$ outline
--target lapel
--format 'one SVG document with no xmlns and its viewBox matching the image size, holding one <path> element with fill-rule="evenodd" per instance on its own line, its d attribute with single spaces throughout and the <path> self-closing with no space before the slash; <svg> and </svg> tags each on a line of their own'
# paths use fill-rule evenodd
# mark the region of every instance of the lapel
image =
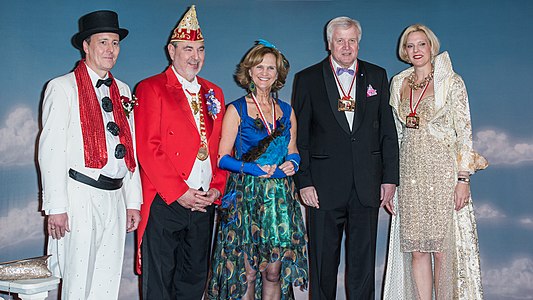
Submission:
<svg viewBox="0 0 533 300">
<path fill-rule="evenodd" d="M 337 121 L 343 130 L 348 134 L 350 134 L 350 130 L 349 125 L 344 112 L 338 111 L 338 101 L 340 97 L 337 86 L 329 60 L 329 57 L 322 61 L 322 71 L 327 94 L 331 109 L 334 116 Z"/>
<path fill-rule="evenodd" d="M 198 83 L 199 83 L 201 87 L 199 93 L 199 101 L 201 102 L 202 110 L 204 114 L 204 118 L 206 129 L 206 137 L 209 139 L 213 129 L 213 119 L 209 114 L 207 108 L 207 100 L 205 96 L 208 92 L 209 90 L 209 86 L 208 86 L 206 81 L 199 77 L 197 77 Z"/>
<path fill-rule="evenodd" d="M 361 124 L 364 115 L 366 103 L 366 87 L 367 79 L 366 69 L 363 62 L 358 59 L 358 71 L 356 81 L 356 109 L 353 122 L 352 130 L 351 134 L 355 133 Z"/>
<path fill-rule="evenodd" d="M 186 96 L 184 92 L 181 84 L 178 80 L 171 67 L 168 67 L 165 72 L 167 79 L 166 87 L 171 99 L 170 106 L 176 106 L 182 113 L 182 115 L 186 117 L 191 126 L 195 129 L 194 132 L 198 133 L 197 127 L 189 104 Z"/>
</svg>

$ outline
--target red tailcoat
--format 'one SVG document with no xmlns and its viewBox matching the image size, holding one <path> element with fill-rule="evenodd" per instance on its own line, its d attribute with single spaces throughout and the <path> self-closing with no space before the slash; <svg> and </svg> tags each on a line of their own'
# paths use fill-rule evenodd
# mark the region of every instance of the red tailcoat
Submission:
<svg viewBox="0 0 533 300">
<path fill-rule="evenodd" d="M 142 218 L 137 233 L 137 256 L 136 263 L 137 273 L 141 273 L 141 262 L 140 247 L 148 219 L 151 205 L 157 192 L 168 205 L 182 196 L 190 187 L 184 182 L 189 177 L 201 143 L 200 135 L 198 130 L 187 98 L 173 70 L 170 66 L 165 72 L 146 79 L 139 83 L 135 93 L 138 100 L 138 106 L 135 110 L 135 117 L 137 149 L 143 192 L 143 204 L 140 209 Z M 223 194 L 228 173 L 218 168 L 217 162 L 223 115 L 225 110 L 224 97 L 221 89 L 214 84 L 197 76 L 198 82 L 201 86 L 199 94 L 205 116 L 206 133 L 211 164 L 213 173 L 210 188 L 216 188 Z M 221 111 L 215 119 L 207 113 L 206 99 L 205 95 L 211 88 L 214 92 L 214 96 L 221 102 Z M 218 199 L 214 204 L 220 204 Z"/>
</svg>

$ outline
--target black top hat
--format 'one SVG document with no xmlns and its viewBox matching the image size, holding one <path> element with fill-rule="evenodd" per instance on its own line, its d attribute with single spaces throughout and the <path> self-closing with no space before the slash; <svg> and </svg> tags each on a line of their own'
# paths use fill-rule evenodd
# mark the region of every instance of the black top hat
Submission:
<svg viewBox="0 0 533 300">
<path fill-rule="evenodd" d="M 77 48 L 81 50 L 83 49 L 83 41 L 88 37 L 93 34 L 97 33 L 108 32 L 117 33 L 121 41 L 124 38 L 128 35 L 128 30 L 123 28 L 119 28 L 118 17 L 117 13 L 112 11 L 104 10 L 92 12 L 83 16 L 79 20 L 79 27 L 80 31 L 72 37 L 72 42 Z"/>
</svg>

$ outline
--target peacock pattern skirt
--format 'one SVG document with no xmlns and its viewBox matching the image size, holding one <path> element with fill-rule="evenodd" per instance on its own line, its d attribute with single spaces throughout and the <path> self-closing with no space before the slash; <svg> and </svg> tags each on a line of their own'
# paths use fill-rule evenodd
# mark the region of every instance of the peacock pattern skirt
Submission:
<svg viewBox="0 0 533 300">
<path fill-rule="evenodd" d="M 245 260 L 245 253 L 251 267 L 257 271 L 255 283 L 255 299 L 261 299 L 262 288 L 261 272 L 265 270 L 270 263 L 281 262 L 281 299 L 294 299 L 292 285 L 303 288 L 307 287 L 308 275 L 306 243 L 307 239 L 301 211 L 300 204 L 296 199 L 295 188 L 291 177 L 281 178 L 261 178 L 244 174 L 231 173 L 229 177 L 219 214 L 220 219 L 213 259 L 211 265 L 211 274 L 207 293 L 208 299 L 240 299 L 247 291 Z"/>
</svg>

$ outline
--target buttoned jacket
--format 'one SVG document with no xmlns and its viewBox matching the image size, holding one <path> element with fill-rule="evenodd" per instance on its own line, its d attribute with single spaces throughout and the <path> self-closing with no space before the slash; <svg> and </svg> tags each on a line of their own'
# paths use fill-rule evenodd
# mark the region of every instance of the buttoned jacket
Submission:
<svg viewBox="0 0 533 300">
<path fill-rule="evenodd" d="M 70 199 L 68 195 L 68 184 L 71 180 L 68 174 L 70 168 L 97 180 L 101 173 L 100 169 L 85 167 L 83 138 L 80 120 L 78 92 L 75 76 L 72 72 L 56 78 L 48 83 L 44 95 L 42 107 L 42 129 L 39 139 L 38 160 L 41 173 L 43 195 L 42 209 L 45 211 L 67 209 L 71 205 L 75 205 L 76 199 Z M 142 198 L 139 171 L 137 166 L 133 172 L 128 171 L 124 179 L 122 189 L 127 209 L 140 209 Z M 131 91 L 126 84 L 115 78 L 121 96 L 131 98 Z M 133 141 L 133 146 L 135 149 L 135 134 L 133 114 L 129 114 L 128 121 Z"/>
<path fill-rule="evenodd" d="M 186 182 L 191 173 L 201 145 L 201 137 L 198 129 L 189 103 L 181 85 L 171 67 L 164 72 L 141 81 L 136 88 L 136 96 L 138 100 L 138 106 L 135 111 L 135 117 L 137 132 L 137 145 L 143 191 L 144 202 L 141 209 L 142 218 L 138 231 L 138 240 L 139 250 L 150 213 L 150 207 L 157 193 L 168 204 L 173 203 L 188 191 L 189 187 Z M 215 188 L 223 193 L 226 180 L 227 172 L 218 168 L 218 148 L 221 138 L 222 121 L 225 110 L 222 90 L 216 85 L 202 78 L 196 77 L 201 87 L 199 93 L 200 101 L 204 112 L 205 128 L 212 171 L 212 176 L 210 188 Z M 211 89 L 221 105 L 221 111 L 214 117 L 207 113 L 206 95 Z M 138 255 L 137 270 L 140 274 L 140 255 Z M 218 198 L 214 204 L 220 203 Z"/>
<path fill-rule="evenodd" d="M 399 184 L 399 170 L 397 137 L 389 101 L 389 91 L 387 75 L 383 68 L 358 59 L 358 71 L 356 75 L 356 104 L 353 125 L 351 130 L 344 111 L 338 110 L 338 102 L 341 98 L 329 60 L 327 59 L 296 74 L 292 102 L 298 124 L 297 143 L 301 159 L 300 169 L 294 177 L 299 189 L 310 186 L 314 186 L 318 194 L 321 209 L 333 209 L 345 206 L 349 203 L 350 192 L 354 186 L 359 200 L 365 206 L 378 207 L 380 203 L 380 185 L 384 183 Z"/>
</svg>

